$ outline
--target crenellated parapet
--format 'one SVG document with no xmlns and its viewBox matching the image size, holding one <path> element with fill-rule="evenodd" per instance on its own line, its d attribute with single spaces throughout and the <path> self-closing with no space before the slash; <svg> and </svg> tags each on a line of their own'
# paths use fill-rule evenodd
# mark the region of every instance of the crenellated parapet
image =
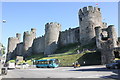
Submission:
<svg viewBox="0 0 120 80">
<path fill-rule="evenodd" d="M 102 28 L 107 28 L 107 23 L 105 22 L 103 22 Z"/>
<path fill-rule="evenodd" d="M 51 23 L 46 23 L 45 26 L 45 32 L 49 31 L 50 29 L 57 28 L 60 32 L 61 28 L 61 24 L 60 24 L 56 22 L 49 22 Z"/>
<path fill-rule="evenodd" d="M 16 36 L 19 40 L 19 42 L 21 38 L 21 34 L 20 33 L 16 33 Z"/>
<path fill-rule="evenodd" d="M 31 28 L 31 32 L 30 32 L 34 40 L 36 37 L 36 29 L 35 28 Z"/>
<path fill-rule="evenodd" d="M 95 14 L 93 13 L 97 13 L 101 14 L 100 8 L 91 6 L 87 6 L 89 7 L 85 7 L 81 9 L 80 9 L 78 14 L 79 14 L 81 18 L 82 18 L 91 14 L 91 13 Z"/>
<path fill-rule="evenodd" d="M 36 29 L 35 28 L 31 28 L 31 32 L 34 33 L 36 33 Z"/>
</svg>

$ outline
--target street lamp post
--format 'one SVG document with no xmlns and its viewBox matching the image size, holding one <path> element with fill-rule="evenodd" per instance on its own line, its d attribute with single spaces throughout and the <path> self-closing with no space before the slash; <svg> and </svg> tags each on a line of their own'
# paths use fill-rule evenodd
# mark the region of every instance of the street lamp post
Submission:
<svg viewBox="0 0 120 80">
<path fill-rule="evenodd" d="M 0 73 L 1 75 L 1 70 L 3 66 L 2 61 L 2 49 L 3 47 L 1 43 L 0 46 Z M 2 31 L 3 23 L 6 23 L 6 20 L 2 20 L 1 33 L 0 37 L 1 35 L 1 40 L 2 38 Z"/>
</svg>

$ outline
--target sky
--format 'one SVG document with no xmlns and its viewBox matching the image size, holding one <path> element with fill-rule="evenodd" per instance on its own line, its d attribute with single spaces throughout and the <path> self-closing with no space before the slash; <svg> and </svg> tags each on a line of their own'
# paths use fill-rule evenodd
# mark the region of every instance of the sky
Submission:
<svg viewBox="0 0 120 80">
<path fill-rule="evenodd" d="M 45 24 L 48 22 L 57 22 L 61 24 L 62 26 L 62 31 L 67 29 L 70 28 L 74 28 L 79 26 L 78 13 L 79 9 L 88 6 L 96 6 L 96 3 L 94 2 L 2 2 L 2 19 L 7 21 L 5 22 L 7 23 L 3 23 L 2 26 L 2 31 L 1 35 L 2 35 L 1 41 L 7 48 L 8 38 L 9 37 L 15 37 L 16 33 L 20 33 L 22 34 L 21 38 L 23 36 L 23 32 L 26 31 L 30 31 L 31 28 L 36 28 L 37 30 L 37 37 L 44 35 L 45 29 Z M 103 22 L 107 22 L 109 26 L 110 25 L 112 24 L 115 25 L 117 32 L 118 30 L 118 3 L 116 2 L 102 2 L 98 3 L 98 7 L 102 8 L 101 9 L 102 16 L 103 18 Z M 23 41 L 22 38 L 21 41 Z"/>
<path fill-rule="evenodd" d="M 118 36 L 120 36 L 120 1 L 118 4 Z"/>
</svg>

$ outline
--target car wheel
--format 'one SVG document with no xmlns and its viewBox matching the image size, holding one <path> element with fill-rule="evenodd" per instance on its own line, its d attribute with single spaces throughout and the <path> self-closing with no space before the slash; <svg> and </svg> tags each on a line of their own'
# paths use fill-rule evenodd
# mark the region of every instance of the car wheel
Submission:
<svg viewBox="0 0 120 80">
<path fill-rule="evenodd" d="M 110 67 L 105 67 L 108 69 L 110 69 Z"/>
<path fill-rule="evenodd" d="M 116 69 L 118 69 L 118 66 L 113 67 Z"/>
<path fill-rule="evenodd" d="M 41 67 L 37 66 L 35 67 L 39 68 Z"/>
<path fill-rule="evenodd" d="M 47 68 L 50 68 L 50 66 L 47 66 Z"/>
</svg>

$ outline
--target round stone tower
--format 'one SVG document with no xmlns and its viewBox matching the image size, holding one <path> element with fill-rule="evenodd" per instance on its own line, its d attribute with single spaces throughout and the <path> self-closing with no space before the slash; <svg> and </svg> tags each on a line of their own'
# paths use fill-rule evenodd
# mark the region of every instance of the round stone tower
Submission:
<svg viewBox="0 0 120 80">
<path fill-rule="evenodd" d="M 114 25 L 109 25 L 107 30 L 108 32 L 108 37 L 112 39 L 113 45 L 113 47 L 118 47 L 117 44 L 118 38 L 117 37 L 117 33 L 116 33 Z"/>
<path fill-rule="evenodd" d="M 23 41 L 23 51 L 25 56 L 27 56 L 31 54 L 32 52 L 32 47 L 31 49 L 33 42 L 34 38 L 35 40 L 36 34 L 36 29 L 33 29 L 32 27 L 31 32 L 28 31 L 24 32 Z"/>
<path fill-rule="evenodd" d="M 59 37 L 59 34 L 61 30 L 61 25 L 59 23 L 55 23 L 51 22 L 52 23 L 47 23 L 45 26 L 45 50 L 44 54 L 46 55 L 51 54 L 57 49 L 57 45 Z"/>
<path fill-rule="evenodd" d="M 8 49 L 7 47 L 8 51 L 6 52 L 10 53 L 14 51 L 18 43 L 20 42 L 18 38 L 14 37 L 9 37 L 8 40 Z"/>
<path fill-rule="evenodd" d="M 100 26 L 96 27 L 95 27 L 96 39 L 96 45 L 98 49 L 101 49 L 101 35 L 102 31 Z"/>
<path fill-rule="evenodd" d="M 10 60 L 14 55 L 14 53 L 13 52 L 15 51 L 15 47 L 16 48 L 18 43 L 20 43 L 19 39 L 16 37 L 9 37 L 8 40 L 7 53 L 7 60 Z"/>
<path fill-rule="evenodd" d="M 102 26 L 103 25 L 102 20 L 100 9 L 101 8 L 89 6 L 87 7 L 82 8 L 84 9 L 80 9 L 78 15 L 79 15 L 79 19 L 80 33 L 80 41 L 81 45 L 84 45 L 89 43 L 93 40 L 90 39 L 93 39 L 95 36 L 95 29 L 93 29 L 97 26 Z"/>
</svg>

